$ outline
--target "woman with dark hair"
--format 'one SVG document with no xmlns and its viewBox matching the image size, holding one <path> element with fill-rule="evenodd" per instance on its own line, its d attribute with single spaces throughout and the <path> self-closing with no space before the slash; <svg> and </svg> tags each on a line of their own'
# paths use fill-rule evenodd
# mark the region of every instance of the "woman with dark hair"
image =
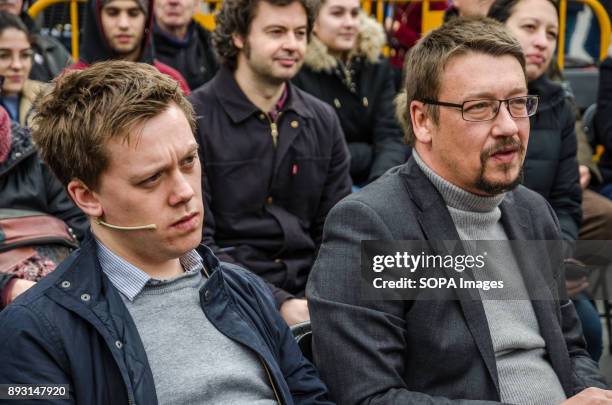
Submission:
<svg viewBox="0 0 612 405">
<path fill-rule="evenodd" d="M 559 29 L 558 4 L 553 0 L 496 0 L 489 10 L 488 16 L 504 23 L 522 46 L 525 56 L 525 69 L 528 82 L 529 94 L 539 95 L 538 111 L 531 119 L 531 127 L 529 143 L 524 165 L 524 185 L 539 193 L 547 199 L 558 217 L 564 240 L 575 241 L 578 236 L 582 218 L 581 203 L 582 196 L 577 159 L 577 139 L 575 129 L 575 117 L 569 95 L 561 85 L 552 81 L 546 74 L 553 60 Z M 566 283 L 568 294 L 572 297 L 582 323 L 589 353 L 594 360 L 598 361 L 602 352 L 602 335 L 601 324 L 596 310 L 583 292 L 588 285 L 585 276 L 574 279 L 568 279 Z"/>
<path fill-rule="evenodd" d="M 393 103 L 395 92 L 392 70 L 387 60 L 382 59 L 381 52 L 386 40 L 382 26 L 362 13 L 358 0 L 324 0 L 321 5 L 313 29 L 313 35 L 307 49 L 303 67 L 293 81 L 300 88 L 331 105 L 338 115 L 351 154 L 351 165 L 350 174 L 355 185 L 362 186 L 376 179 L 391 167 L 401 164 L 406 160 L 408 148 L 402 141 L 402 132 L 395 118 Z"/>
<path fill-rule="evenodd" d="M 16 16 L 7 12 L 0 12 L 0 75 L 5 77 L 0 103 L 7 111 L 12 121 L 16 122 L 23 126 L 29 126 L 31 115 L 31 107 L 34 100 L 43 87 L 43 83 L 28 79 L 32 68 L 33 53 L 28 30 L 22 21 Z"/>
</svg>

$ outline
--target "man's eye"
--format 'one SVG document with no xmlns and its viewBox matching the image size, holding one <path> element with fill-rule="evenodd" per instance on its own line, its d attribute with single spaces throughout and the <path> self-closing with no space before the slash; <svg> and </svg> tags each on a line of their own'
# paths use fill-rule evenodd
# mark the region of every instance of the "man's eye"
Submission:
<svg viewBox="0 0 612 405">
<path fill-rule="evenodd" d="M 129 14 L 130 17 L 134 18 L 138 17 L 141 13 L 140 9 L 135 9 L 137 10 L 130 10 L 128 14 Z"/>
<path fill-rule="evenodd" d="M 151 176 L 140 183 L 143 186 L 149 186 L 156 182 L 161 176 L 161 173 L 157 173 L 152 176 Z"/>
<path fill-rule="evenodd" d="M 491 103 L 487 101 L 483 101 L 481 102 L 475 102 L 472 104 L 465 105 L 465 108 L 466 112 L 479 112 L 487 109 L 491 107 Z"/>
<path fill-rule="evenodd" d="M 189 166 L 193 166 L 191 165 L 195 164 L 197 157 L 197 155 L 193 155 L 184 159 L 184 165 Z"/>
</svg>

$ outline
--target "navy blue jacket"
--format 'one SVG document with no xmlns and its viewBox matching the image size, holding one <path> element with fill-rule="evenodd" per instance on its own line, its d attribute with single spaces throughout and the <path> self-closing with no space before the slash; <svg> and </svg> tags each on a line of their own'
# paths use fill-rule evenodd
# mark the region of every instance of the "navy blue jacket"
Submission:
<svg viewBox="0 0 612 405">
<path fill-rule="evenodd" d="M 0 384 L 15 383 L 70 384 L 70 403 L 87 404 L 157 404 L 154 382 L 143 345 L 135 325 L 118 292 L 102 271 L 98 260 L 95 240 L 90 234 L 79 249 L 59 266 L 57 270 L 19 297 L 0 314 Z M 268 371 L 278 398 L 284 404 L 326 403 L 326 389 L 313 366 L 303 357 L 288 328 L 277 311 L 266 285 L 254 275 L 233 265 L 221 264 L 208 248 L 202 245 L 199 251 L 210 277 L 200 292 L 201 306 L 208 319 L 223 334 L 255 351 Z"/>
</svg>

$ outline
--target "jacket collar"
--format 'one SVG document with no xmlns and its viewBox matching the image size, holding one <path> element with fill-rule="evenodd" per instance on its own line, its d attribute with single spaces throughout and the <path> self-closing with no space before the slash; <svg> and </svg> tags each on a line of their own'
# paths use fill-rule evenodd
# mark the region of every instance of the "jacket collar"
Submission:
<svg viewBox="0 0 612 405">
<path fill-rule="evenodd" d="M 230 117 L 234 123 L 240 123 L 253 115 L 262 112 L 247 97 L 239 86 L 235 79 L 232 71 L 225 67 L 221 67 L 217 75 L 213 80 L 213 85 L 221 106 Z M 302 96 L 297 89 L 291 82 L 287 81 L 288 91 L 288 98 L 285 103 L 284 111 L 293 111 L 299 115 L 306 118 L 313 118 L 314 114 L 307 106 Z"/>
</svg>

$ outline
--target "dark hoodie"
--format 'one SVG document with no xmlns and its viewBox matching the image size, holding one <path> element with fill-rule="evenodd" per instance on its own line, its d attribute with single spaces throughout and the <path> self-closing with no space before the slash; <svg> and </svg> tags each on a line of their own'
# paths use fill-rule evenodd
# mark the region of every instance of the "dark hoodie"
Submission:
<svg viewBox="0 0 612 405">
<path fill-rule="evenodd" d="M 96 62 L 115 59 L 118 59 L 118 55 L 112 50 L 108 44 L 102 28 L 101 19 L 101 12 L 104 1 L 100 0 L 94 0 L 89 2 L 84 21 L 84 32 L 81 38 L 79 61 L 69 68 L 80 70 Z M 151 36 L 153 24 L 153 0 L 148 0 L 148 7 L 149 13 L 141 46 L 141 54 L 138 61 L 141 62 L 151 64 L 157 68 L 160 72 L 166 74 L 176 80 L 181 87 L 185 95 L 189 94 L 189 87 L 183 77 L 179 72 L 167 65 L 159 61 L 155 58 L 153 46 L 151 42 Z"/>
<path fill-rule="evenodd" d="M 187 34 L 183 40 L 176 38 L 165 32 L 155 23 L 153 38 L 156 52 L 156 56 L 164 63 L 178 70 L 186 79 L 191 89 L 195 89 L 212 79 L 219 68 L 213 50 L 211 40 L 211 34 L 196 22 L 192 21 L 189 26 Z"/>
</svg>

